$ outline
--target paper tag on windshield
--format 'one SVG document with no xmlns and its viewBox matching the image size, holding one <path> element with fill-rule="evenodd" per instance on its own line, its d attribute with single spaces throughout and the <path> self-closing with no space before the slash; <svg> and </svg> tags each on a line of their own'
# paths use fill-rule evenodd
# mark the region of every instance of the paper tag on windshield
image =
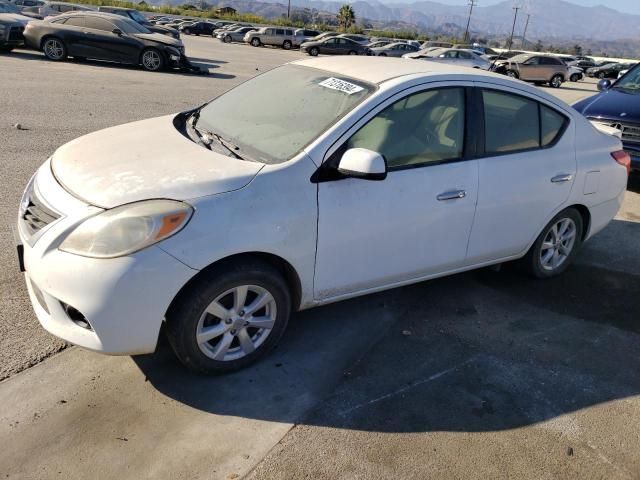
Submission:
<svg viewBox="0 0 640 480">
<path fill-rule="evenodd" d="M 352 83 L 332 77 L 331 77 L 319 83 L 319 85 L 328 88 L 343 92 L 349 95 L 362 91 L 364 88 Z"/>
</svg>

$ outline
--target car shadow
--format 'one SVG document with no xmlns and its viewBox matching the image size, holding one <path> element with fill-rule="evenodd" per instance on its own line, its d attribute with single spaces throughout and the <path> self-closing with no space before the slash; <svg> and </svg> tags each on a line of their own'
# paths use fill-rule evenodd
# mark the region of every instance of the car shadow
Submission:
<svg viewBox="0 0 640 480">
<path fill-rule="evenodd" d="M 593 94 L 597 94 L 598 92 L 590 88 L 583 88 L 575 86 L 567 86 L 567 83 L 563 83 L 561 89 L 566 90 L 578 91 L 585 92 L 589 92 Z M 550 88 L 552 87 L 547 87 Z"/>
<path fill-rule="evenodd" d="M 189 60 L 193 62 L 205 63 L 210 64 L 227 64 L 228 62 L 223 60 L 219 60 L 203 58 L 193 57 L 189 57 Z"/>
<path fill-rule="evenodd" d="M 634 171 L 629 177 L 628 181 L 627 190 L 636 193 L 640 193 L 640 173 L 635 173 Z"/>
<path fill-rule="evenodd" d="M 591 264 L 576 263 L 561 276 L 547 281 L 532 280 L 510 265 L 497 272 L 486 269 L 455 275 L 342 302 L 295 314 L 279 347 L 252 367 L 229 375 L 208 377 L 190 373 L 178 364 L 166 342 L 161 342 L 156 354 L 134 357 L 135 363 L 157 391 L 197 410 L 223 415 L 358 430 L 386 432 L 458 431 L 476 432 L 512 429 L 543 422 L 599 404 L 640 394 L 640 270 L 626 273 Z M 640 237 L 640 223 L 615 221 L 616 234 L 624 234 L 620 242 Z M 606 241 L 595 237 L 592 252 L 607 248 Z M 630 246 L 630 251 L 640 255 L 640 245 Z"/>
</svg>

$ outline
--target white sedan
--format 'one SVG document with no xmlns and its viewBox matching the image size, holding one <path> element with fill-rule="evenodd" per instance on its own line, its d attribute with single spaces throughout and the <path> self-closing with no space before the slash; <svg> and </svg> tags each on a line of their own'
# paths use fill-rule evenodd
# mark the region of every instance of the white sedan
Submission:
<svg viewBox="0 0 640 480">
<path fill-rule="evenodd" d="M 72 343 L 106 354 L 140 354 L 154 351 L 162 323 L 177 356 L 187 367 L 204 372 L 230 371 L 249 364 L 279 342 L 292 312 L 369 293 L 516 259 L 532 274 L 542 279 L 560 274 L 571 264 L 581 244 L 608 224 L 622 204 L 630 162 L 618 138 L 597 131 L 586 119 L 560 100 L 522 82 L 486 72 L 427 62 L 398 62 L 390 58 L 313 58 L 288 64 L 256 77 L 195 110 L 124 125 L 93 133 L 62 146 L 38 170 L 27 187 L 18 213 L 19 250 L 33 307 L 44 329 Z"/>
</svg>

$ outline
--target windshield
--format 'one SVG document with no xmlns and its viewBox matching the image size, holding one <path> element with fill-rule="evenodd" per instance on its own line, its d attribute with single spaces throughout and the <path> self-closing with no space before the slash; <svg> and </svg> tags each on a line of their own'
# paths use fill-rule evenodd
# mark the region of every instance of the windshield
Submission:
<svg viewBox="0 0 640 480">
<path fill-rule="evenodd" d="M 135 34 L 140 33 L 144 34 L 153 33 L 143 26 L 128 18 L 121 17 L 123 18 L 118 18 L 117 22 L 118 26 L 124 33 L 131 34 Z"/>
<path fill-rule="evenodd" d="M 618 89 L 631 90 L 635 92 L 640 91 L 640 67 L 636 66 L 615 83 L 613 89 Z"/>
<path fill-rule="evenodd" d="M 11 4 L 6 4 L 0 3 L 0 13 L 20 13 L 20 11 L 15 5 Z"/>
<path fill-rule="evenodd" d="M 129 12 L 129 16 L 135 21 L 139 23 L 143 23 L 144 24 L 149 23 L 149 21 L 143 14 L 138 11 L 134 10 Z"/>
<path fill-rule="evenodd" d="M 299 152 L 369 95 L 375 87 L 366 83 L 321 70 L 293 65 L 286 65 L 249 80 L 204 106 L 200 112 L 198 126 L 231 141 L 252 158 L 260 162 L 272 164 L 284 162 Z"/>
</svg>

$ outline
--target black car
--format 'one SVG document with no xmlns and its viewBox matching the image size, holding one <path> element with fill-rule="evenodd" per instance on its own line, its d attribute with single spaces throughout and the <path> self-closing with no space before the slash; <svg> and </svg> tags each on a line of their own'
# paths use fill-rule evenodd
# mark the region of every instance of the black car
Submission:
<svg viewBox="0 0 640 480">
<path fill-rule="evenodd" d="M 167 68 L 186 68 L 190 66 L 184 54 L 184 47 L 181 41 L 165 35 L 153 33 L 129 18 L 106 13 L 90 12 L 79 12 L 59 15 L 45 20 L 35 20 L 28 23 L 24 32 L 26 45 L 42 51 L 48 59 L 56 61 L 64 60 L 69 56 L 79 59 L 87 58 L 139 65 L 150 71 L 157 71 Z"/>
<path fill-rule="evenodd" d="M 320 54 L 338 55 L 342 54 L 357 55 L 370 55 L 371 53 L 369 48 L 347 38 L 341 37 L 332 37 L 330 38 L 326 38 L 319 41 L 311 41 L 303 43 L 300 47 L 300 50 L 307 53 L 312 56 L 316 56 Z"/>
<path fill-rule="evenodd" d="M 588 76 L 597 78 L 601 79 L 606 78 L 610 78 L 614 79 L 617 78 L 620 71 L 625 70 L 629 68 L 629 64 L 613 63 L 609 63 L 602 66 L 589 68 L 586 72 Z"/>
<path fill-rule="evenodd" d="M 211 35 L 216 28 L 214 24 L 209 22 L 197 22 L 185 25 L 178 28 L 183 33 L 187 35 Z"/>
<path fill-rule="evenodd" d="M 614 83 L 607 79 L 602 79 L 598 84 L 599 94 L 580 101 L 572 106 L 590 120 L 606 124 L 620 130 L 625 151 L 631 156 L 631 169 L 640 173 L 640 65 L 637 65 Z"/>
<path fill-rule="evenodd" d="M 169 35 L 177 39 L 179 38 L 179 32 L 175 29 L 154 24 L 138 10 L 128 8 L 107 6 L 100 6 L 97 11 L 106 13 L 110 13 L 123 16 L 128 18 L 143 26 L 151 32 Z"/>
</svg>

